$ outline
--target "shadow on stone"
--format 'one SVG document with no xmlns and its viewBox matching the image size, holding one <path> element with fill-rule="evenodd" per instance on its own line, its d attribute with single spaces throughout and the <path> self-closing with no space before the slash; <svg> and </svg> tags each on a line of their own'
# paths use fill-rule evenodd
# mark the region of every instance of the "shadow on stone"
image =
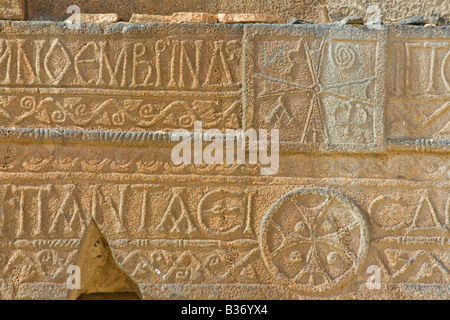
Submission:
<svg viewBox="0 0 450 320">
<path fill-rule="evenodd" d="M 80 248 L 76 261 L 76 265 L 80 268 L 81 274 L 81 288 L 72 290 L 69 295 L 69 299 L 74 300 L 140 300 L 142 297 L 138 285 L 123 271 L 115 260 L 106 239 L 101 232 L 94 220 L 91 221 L 85 231 L 81 241 Z"/>
</svg>

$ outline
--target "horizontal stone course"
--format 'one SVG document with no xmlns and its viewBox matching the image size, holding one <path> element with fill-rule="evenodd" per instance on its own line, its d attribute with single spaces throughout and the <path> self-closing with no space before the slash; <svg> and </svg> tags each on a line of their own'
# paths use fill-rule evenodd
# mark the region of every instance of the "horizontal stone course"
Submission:
<svg viewBox="0 0 450 320">
<path fill-rule="evenodd" d="M 282 128 L 281 139 L 283 148 L 300 151 L 383 152 L 388 141 L 410 141 L 427 140 L 430 146 L 449 139 L 448 102 L 450 62 L 448 48 L 448 32 L 446 28 L 384 27 L 380 30 L 347 26 L 215 26 L 186 27 L 181 25 L 137 26 L 130 24 L 112 24 L 105 30 L 91 27 L 70 32 L 57 23 L 29 24 L 29 29 L 22 24 L 3 23 L 4 32 L 0 41 L 0 91 L 2 95 L 0 124 L 4 127 L 124 131 L 143 131 L 174 130 L 180 128 L 192 129 L 194 121 L 204 121 L 206 125 L 224 130 L 242 128 Z M 34 36 L 41 27 L 48 30 L 45 36 Z M 392 66 L 386 73 L 386 65 Z"/>
<path fill-rule="evenodd" d="M 123 21 L 127 21 L 131 18 L 132 14 L 139 14 L 162 15 L 170 16 L 177 12 L 201 12 L 213 14 L 225 13 L 230 14 L 242 13 L 251 14 L 266 14 L 279 15 L 279 23 L 287 23 L 292 17 L 296 17 L 311 20 L 317 23 L 325 23 L 329 21 L 323 6 L 323 0 L 286 0 L 281 3 L 277 0 L 260 0 L 256 1 L 248 0 L 230 0 L 226 1 L 216 0 L 203 1 L 193 0 L 170 0 L 163 2 L 156 0 L 129 0 L 125 1 L 105 0 L 42 0 L 38 1 L 28 1 L 27 14 L 29 20 L 47 20 L 60 21 L 64 20 L 68 17 L 66 13 L 67 8 L 72 5 L 76 5 L 80 7 L 82 13 L 97 13 L 114 12 L 118 13 Z"/>
</svg>

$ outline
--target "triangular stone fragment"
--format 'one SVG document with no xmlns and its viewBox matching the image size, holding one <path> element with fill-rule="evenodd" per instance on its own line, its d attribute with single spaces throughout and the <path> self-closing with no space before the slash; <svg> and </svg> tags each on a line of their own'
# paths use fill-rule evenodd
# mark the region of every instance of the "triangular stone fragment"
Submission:
<svg viewBox="0 0 450 320">
<path fill-rule="evenodd" d="M 94 220 L 91 221 L 85 231 L 81 241 L 80 248 L 76 261 L 76 265 L 80 268 L 81 274 L 81 288 L 72 290 L 69 296 L 70 299 L 88 300 L 92 299 L 97 300 L 120 299 L 141 299 L 142 297 L 139 288 L 127 274 L 123 271 L 115 260 L 108 243 L 106 239 L 101 232 Z"/>
</svg>

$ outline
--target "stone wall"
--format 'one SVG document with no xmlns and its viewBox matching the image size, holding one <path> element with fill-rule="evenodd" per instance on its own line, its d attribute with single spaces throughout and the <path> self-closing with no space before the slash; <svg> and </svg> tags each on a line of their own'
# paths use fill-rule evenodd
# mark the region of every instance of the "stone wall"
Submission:
<svg viewBox="0 0 450 320">
<path fill-rule="evenodd" d="M 318 25 L 250 24 L 115 23 L 109 24 L 84 23 L 72 31 L 65 22 L 0 22 L 0 299 L 66 299 L 100 293 L 147 299 L 449 299 L 450 239 L 450 27 L 322 24 Z M 272 175 L 261 175 L 266 163 L 206 164 L 174 164 L 171 155 L 175 145 L 169 133 L 181 128 L 193 133 L 196 121 L 202 121 L 204 129 L 218 129 L 222 135 L 229 129 L 280 130 L 279 170 Z M 70 290 L 67 285 L 68 267 L 78 265 L 83 276 L 80 290 Z M 368 286 L 368 279 L 374 271 L 380 270 L 380 289 Z"/>
</svg>

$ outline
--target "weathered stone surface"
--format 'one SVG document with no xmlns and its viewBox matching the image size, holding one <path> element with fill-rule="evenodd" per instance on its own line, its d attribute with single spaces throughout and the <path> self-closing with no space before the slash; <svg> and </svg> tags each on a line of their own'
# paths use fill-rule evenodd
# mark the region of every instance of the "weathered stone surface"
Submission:
<svg viewBox="0 0 450 320">
<path fill-rule="evenodd" d="M 108 24 L 112 23 L 117 22 L 119 18 L 117 14 L 86 14 L 80 13 L 82 14 L 74 14 L 67 19 L 66 22 L 73 23 L 101 23 Z"/>
<path fill-rule="evenodd" d="M 224 23 L 274 23 L 280 20 L 279 16 L 274 15 L 262 14 L 219 14 L 218 16 L 219 22 Z"/>
<path fill-rule="evenodd" d="M 365 21 L 372 21 L 381 18 L 386 23 L 396 22 L 400 20 L 423 15 L 427 21 L 436 16 L 443 16 L 450 13 L 450 3 L 446 0 L 411 0 L 407 1 L 399 0 L 394 1 L 376 0 L 353 0 L 349 1 L 335 0 L 325 0 L 330 17 L 333 21 L 337 21 L 349 16 L 359 16 L 363 17 Z"/>
<path fill-rule="evenodd" d="M 25 18 L 25 0 L 5 0 L 1 2 L 0 3 L 0 19 L 3 20 L 24 20 Z"/>
<path fill-rule="evenodd" d="M 233 13 L 266 14 L 278 15 L 282 19 L 278 22 L 287 23 L 292 17 L 303 18 L 318 23 L 323 23 L 329 21 L 324 4 L 324 0 L 286 0 L 282 2 L 278 0 L 230 0 L 226 1 L 218 0 L 170 0 L 162 2 L 159 0 L 129 0 L 125 1 L 107 0 L 42 0 L 38 1 L 30 1 L 28 5 L 28 16 L 30 20 L 48 20 L 61 21 L 67 19 L 66 9 L 72 5 L 78 5 L 81 9 L 81 13 L 94 13 L 115 12 L 120 14 L 120 19 L 128 22 L 133 14 L 170 15 L 177 12 L 205 12 L 213 14 L 224 13 L 235 14 Z"/>
<path fill-rule="evenodd" d="M 146 299 L 420 299 L 449 299 L 450 237 L 450 110 L 448 105 L 450 65 L 449 29 L 400 26 L 361 27 L 330 25 L 212 25 L 160 24 L 146 25 L 122 23 L 108 25 L 84 24 L 81 29 L 68 30 L 63 23 L 0 22 L 0 279 L 0 299 L 78 298 L 83 293 L 133 293 Z M 230 129 L 245 128 L 280 129 L 281 145 L 279 172 L 273 176 L 260 176 L 261 163 L 224 165 L 173 165 L 169 132 L 181 128 L 191 131 L 195 120 L 202 120 L 205 128 Z M 68 265 L 78 264 L 87 276 L 80 291 L 70 293 L 66 285 Z M 371 290 L 366 286 L 369 266 L 381 268 L 381 290 Z M 119 280 L 120 287 L 109 286 L 105 273 Z"/>
</svg>

